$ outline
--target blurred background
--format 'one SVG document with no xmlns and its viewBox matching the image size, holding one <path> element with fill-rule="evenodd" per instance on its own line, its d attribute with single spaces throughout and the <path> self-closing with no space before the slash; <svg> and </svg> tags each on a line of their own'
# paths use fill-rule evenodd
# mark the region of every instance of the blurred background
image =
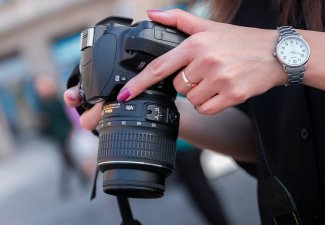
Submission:
<svg viewBox="0 0 325 225">
<path fill-rule="evenodd" d="M 146 19 L 146 9 L 160 9 L 181 8 L 202 16 L 207 16 L 207 1 L 172 0 L 18 0 L 0 0 L 0 225 L 84 225 L 88 224 L 99 225 L 118 225 L 121 221 L 115 198 L 102 193 L 100 175 L 97 187 L 97 198 L 93 201 L 89 200 L 92 180 L 94 176 L 97 150 L 97 137 L 79 127 L 76 112 L 63 106 L 62 96 L 68 76 L 80 57 L 79 46 L 80 32 L 107 16 L 116 15 L 131 17 L 137 21 Z M 156 200 L 131 200 L 134 215 L 145 225 L 197 225 L 220 224 L 259 224 L 256 195 L 256 180 L 239 168 L 230 158 L 205 150 L 187 157 L 179 156 L 181 164 L 172 177 L 167 180 L 167 189 L 164 197 Z M 187 166 L 193 158 L 202 171 L 197 176 L 205 180 L 191 183 L 197 171 L 187 170 Z M 210 209 L 217 216 L 222 213 L 225 222 L 217 223 L 207 215 Z M 198 198 L 202 192 L 207 194 L 216 202 L 205 203 Z M 207 184 L 198 187 L 202 182 Z"/>
</svg>

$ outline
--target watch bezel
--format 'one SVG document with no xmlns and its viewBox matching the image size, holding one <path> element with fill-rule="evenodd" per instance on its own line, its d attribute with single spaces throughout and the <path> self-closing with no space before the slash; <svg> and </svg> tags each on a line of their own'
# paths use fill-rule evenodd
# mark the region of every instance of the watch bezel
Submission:
<svg viewBox="0 0 325 225">
<path fill-rule="evenodd" d="M 281 39 L 278 43 L 276 47 L 276 56 L 279 61 L 285 66 L 293 68 L 297 68 L 302 66 L 306 64 L 309 59 L 310 55 L 310 47 L 306 41 L 300 36 L 294 35 L 290 35 Z M 286 40 L 291 38 L 294 38 L 299 39 L 304 43 L 307 48 L 307 56 L 304 61 L 303 61 L 297 65 L 288 64 L 282 60 L 279 56 L 279 52 L 280 50 L 279 48 L 281 44 L 282 43 Z"/>
</svg>

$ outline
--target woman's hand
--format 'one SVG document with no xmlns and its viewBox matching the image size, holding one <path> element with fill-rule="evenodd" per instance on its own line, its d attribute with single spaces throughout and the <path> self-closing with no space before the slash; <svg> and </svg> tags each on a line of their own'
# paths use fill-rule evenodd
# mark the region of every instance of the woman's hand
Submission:
<svg viewBox="0 0 325 225">
<path fill-rule="evenodd" d="M 94 130 L 98 124 L 100 119 L 102 107 L 103 107 L 103 103 L 98 103 L 100 104 L 97 104 L 89 110 L 85 111 L 80 117 L 80 125 L 84 128 L 88 130 Z M 79 90 L 78 86 L 75 86 L 66 90 L 64 93 L 64 100 L 66 105 L 70 107 L 76 107 L 80 105 L 81 103 L 81 98 L 79 94 Z"/>
<path fill-rule="evenodd" d="M 277 85 L 286 83 L 286 75 L 282 67 L 273 55 L 274 50 L 278 35 L 277 31 L 242 27 L 210 21 L 192 15 L 183 11 L 177 9 L 163 12 L 159 11 L 148 11 L 149 18 L 156 22 L 166 25 L 175 27 L 191 36 L 175 48 L 151 62 L 147 67 L 125 85 L 118 96 L 118 100 L 123 101 L 130 100 L 148 88 L 181 68 L 184 69 L 174 79 L 173 83 L 175 88 L 180 94 L 185 95 L 188 99 L 195 107 L 198 112 L 208 115 L 214 114 L 234 105 L 241 103 L 251 97 L 262 93 Z M 186 79 L 195 85 L 191 87 L 186 86 Z M 182 72 L 187 76 L 184 78 Z"/>
</svg>

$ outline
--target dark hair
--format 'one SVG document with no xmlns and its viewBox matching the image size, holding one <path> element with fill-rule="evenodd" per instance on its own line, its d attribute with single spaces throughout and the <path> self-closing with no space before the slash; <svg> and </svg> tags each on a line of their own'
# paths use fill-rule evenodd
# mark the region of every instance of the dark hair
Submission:
<svg viewBox="0 0 325 225">
<path fill-rule="evenodd" d="M 297 18 L 296 10 L 292 10 L 300 7 L 302 15 L 302 19 L 304 19 L 306 26 L 307 30 L 324 31 L 324 26 L 323 22 L 325 18 L 324 16 L 325 12 L 325 7 L 324 0 L 299 0 L 301 1 L 295 0 L 274 0 L 279 7 L 280 11 L 279 21 L 283 24 L 288 26 L 290 22 L 294 25 L 298 23 L 301 18 Z"/>
<path fill-rule="evenodd" d="M 325 5 L 324 0 L 273 0 L 275 5 L 280 9 L 279 22 L 282 25 L 296 25 L 304 19 L 306 26 L 307 30 L 324 31 L 324 26 L 323 22 L 325 19 Z M 211 19 L 222 22 L 230 22 L 236 13 L 242 2 L 242 0 L 211 0 Z M 297 17 L 297 10 L 301 10 L 301 17 Z"/>
<path fill-rule="evenodd" d="M 210 18 L 213 20 L 220 22 L 224 22 L 228 23 L 232 20 L 239 8 L 242 2 L 242 0 L 211 0 L 211 13 Z"/>
</svg>

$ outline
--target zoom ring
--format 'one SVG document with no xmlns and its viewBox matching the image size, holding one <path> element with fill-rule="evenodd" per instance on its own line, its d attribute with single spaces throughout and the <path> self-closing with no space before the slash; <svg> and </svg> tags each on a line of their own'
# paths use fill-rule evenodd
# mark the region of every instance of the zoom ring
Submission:
<svg viewBox="0 0 325 225">
<path fill-rule="evenodd" d="M 166 165 L 169 167 L 173 167 L 175 160 L 175 141 L 168 138 L 151 134 L 138 133 L 130 132 L 112 132 L 108 133 L 99 135 L 99 142 L 100 144 L 98 152 L 98 161 L 110 159 L 111 160 L 147 160 L 151 162 L 158 162 Z"/>
</svg>

